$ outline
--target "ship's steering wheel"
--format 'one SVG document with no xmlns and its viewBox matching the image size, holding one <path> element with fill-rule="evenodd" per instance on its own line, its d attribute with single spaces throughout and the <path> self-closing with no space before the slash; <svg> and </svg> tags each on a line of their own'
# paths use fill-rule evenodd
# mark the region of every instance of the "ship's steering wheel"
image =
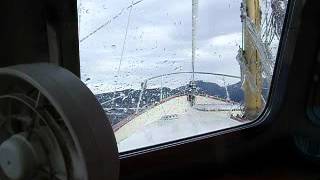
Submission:
<svg viewBox="0 0 320 180">
<path fill-rule="evenodd" d="M 0 168 L 0 180 L 22 180 L 26 179 L 57 180 L 113 180 L 118 179 L 119 168 L 118 151 L 113 131 L 103 110 L 90 90 L 74 75 L 68 71 L 58 66 L 47 64 L 31 64 L 27 65 L 19 65 L 0 69 Z"/>
</svg>

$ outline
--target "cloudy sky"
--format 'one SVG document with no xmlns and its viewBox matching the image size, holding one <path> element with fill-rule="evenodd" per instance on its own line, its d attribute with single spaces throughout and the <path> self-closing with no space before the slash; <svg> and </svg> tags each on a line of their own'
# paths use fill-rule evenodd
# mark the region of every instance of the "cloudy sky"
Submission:
<svg viewBox="0 0 320 180">
<path fill-rule="evenodd" d="M 80 51 L 82 79 L 94 93 L 99 93 L 130 88 L 139 88 L 141 83 L 145 79 L 162 74 L 183 71 L 191 71 L 192 13 L 192 0 L 144 0 L 134 6 L 130 15 L 130 5 L 133 0 L 79 0 L 78 4 L 80 27 L 80 39 L 84 38 L 104 24 L 105 26 L 91 35 L 80 43 Z M 235 57 L 241 41 L 240 0 L 199 0 L 199 12 L 196 41 L 197 49 L 195 64 L 195 70 L 204 72 L 221 73 L 240 76 L 240 69 Z M 174 86 L 180 83 L 182 85 L 190 80 L 191 76 L 183 74 L 162 79 L 163 86 Z M 197 79 L 223 84 L 224 82 L 221 77 L 198 75 Z M 160 86 L 161 79 L 156 79 L 148 84 L 155 86 Z M 236 79 L 225 79 L 225 83 L 235 83 Z M 119 63 L 123 52 L 122 62 L 119 69 Z M 128 36 L 124 42 L 126 32 Z"/>
</svg>

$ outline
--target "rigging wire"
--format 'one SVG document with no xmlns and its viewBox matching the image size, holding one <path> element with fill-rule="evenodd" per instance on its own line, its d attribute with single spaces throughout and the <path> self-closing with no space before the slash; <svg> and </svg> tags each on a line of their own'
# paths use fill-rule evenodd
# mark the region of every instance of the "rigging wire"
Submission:
<svg viewBox="0 0 320 180">
<path fill-rule="evenodd" d="M 116 93 L 117 88 L 117 84 L 119 77 L 120 72 L 122 63 L 125 50 L 126 44 L 127 39 L 128 31 L 130 24 L 131 16 L 134 3 L 134 1 L 132 1 L 132 4 L 131 4 L 129 13 L 126 27 L 125 34 L 122 46 L 121 54 L 118 67 L 117 70 L 115 85 L 115 89 L 113 94 L 114 98 Z"/>
<path fill-rule="evenodd" d="M 111 23 L 113 19 L 114 20 L 116 19 L 121 15 L 122 15 L 125 10 L 127 10 L 131 11 L 132 7 L 144 1 L 145 0 L 140 0 L 136 2 L 132 2 L 131 5 L 126 8 L 123 8 L 118 14 L 114 16 L 110 19 L 109 19 L 103 24 L 98 27 L 82 38 L 80 39 L 80 43 L 84 42 L 86 40 L 99 31 Z"/>
</svg>

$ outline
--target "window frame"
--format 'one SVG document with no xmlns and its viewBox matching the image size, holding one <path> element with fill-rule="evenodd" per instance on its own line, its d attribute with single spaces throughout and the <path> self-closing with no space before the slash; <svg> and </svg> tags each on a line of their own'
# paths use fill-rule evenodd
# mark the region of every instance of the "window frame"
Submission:
<svg viewBox="0 0 320 180">
<path fill-rule="evenodd" d="M 283 51 L 288 47 L 284 47 L 288 40 L 288 27 L 291 21 L 292 12 L 295 5 L 295 0 L 289 0 L 287 10 L 286 17 L 284 22 L 284 26 L 282 31 L 282 35 L 279 41 L 279 46 L 277 54 L 274 72 L 271 83 L 268 99 L 265 107 L 263 111 L 257 118 L 257 119 L 249 123 L 237 126 L 219 130 L 185 138 L 168 142 L 158 144 L 128 151 L 120 152 L 120 159 L 125 159 L 130 158 L 136 156 L 142 156 L 147 153 L 151 153 L 162 150 L 170 148 L 179 148 L 178 146 L 199 141 L 207 140 L 230 133 L 233 133 L 237 131 L 241 131 L 245 130 L 249 128 L 262 128 L 268 124 L 272 121 L 272 116 L 280 110 L 283 97 L 284 93 L 286 87 L 281 82 L 286 78 L 280 77 L 280 74 L 287 74 L 286 70 L 282 67 L 290 63 L 283 60 L 285 54 Z"/>
<path fill-rule="evenodd" d="M 256 150 L 257 146 L 260 147 L 264 144 L 272 142 L 271 138 L 265 138 L 277 136 L 283 137 L 287 130 L 287 119 L 279 120 L 279 113 L 285 110 L 285 99 L 287 94 L 288 86 L 289 72 L 292 65 L 293 57 L 300 25 L 302 11 L 306 2 L 295 0 L 289 0 L 287 10 L 285 21 L 280 40 L 275 67 L 267 103 L 265 109 L 257 119 L 253 122 L 235 127 L 220 130 L 197 136 L 187 138 L 175 141 L 131 151 L 120 153 L 121 172 L 120 176 L 125 179 L 128 177 L 136 177 L 140 174 L 146 175 L 165 170 L 187 167 L 206 164 L 214 162 L 226 162 L 232 159 L 238 155 L 243 155 Z M 237 150 L 231 150 L 230 147 L 237 147 Z"/>
</svg>

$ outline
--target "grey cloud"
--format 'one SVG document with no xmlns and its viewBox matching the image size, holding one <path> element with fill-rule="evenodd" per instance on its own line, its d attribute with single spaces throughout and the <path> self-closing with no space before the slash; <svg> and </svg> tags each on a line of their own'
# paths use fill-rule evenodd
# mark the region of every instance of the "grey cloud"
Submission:
<svg viewBox="0 0 320 180">
<path fill-rule="evenodd" d="M 123 64 L 118 79 L 118 83 L 114 83 L 118 65 L 124 40 L 125 29 L 127 24 L 129 11 L 125 11 L 116 19 L 112 20 L 112 22 L 82 43 L 80 45 L 82 76 L 92 78 L 88 84 L 96 93 L 103 91 L 108 91 L 112 90 L 115 84 L 120 88 L 120 84 L 126 85 L 130 84 L 137 89 L 140 85 L 141 80 L 145 79 L 151 76 L 178 71 L 191 71 L 191 0 L 144 0 L 142 3 L 134 7 L 132 11 L 123 60 Z M 241 25 L 239 15 L 240 0 L 199 0 L 200 5 L 199 14 L 199 23 L 197 40 L 198 49 L 209 55 L 197 58 L 196 71 L 218 72 L 236 75 L 239 75 L 239 67 L 235 59 L 237 51 L 236 43 L 225 44 L 221 47 L 210 47 L 209 45 L 212 38 L 222 35 L 227 35 L 241 32 Z M 89 12 L 81 15 L 81 37 L 86 35 L 112 17 L 121 11 L 121 9 L 130 5 L 131 1 L 127 0 L 82 0 L 83 6 L 88 5 Z"/>
</svg>

